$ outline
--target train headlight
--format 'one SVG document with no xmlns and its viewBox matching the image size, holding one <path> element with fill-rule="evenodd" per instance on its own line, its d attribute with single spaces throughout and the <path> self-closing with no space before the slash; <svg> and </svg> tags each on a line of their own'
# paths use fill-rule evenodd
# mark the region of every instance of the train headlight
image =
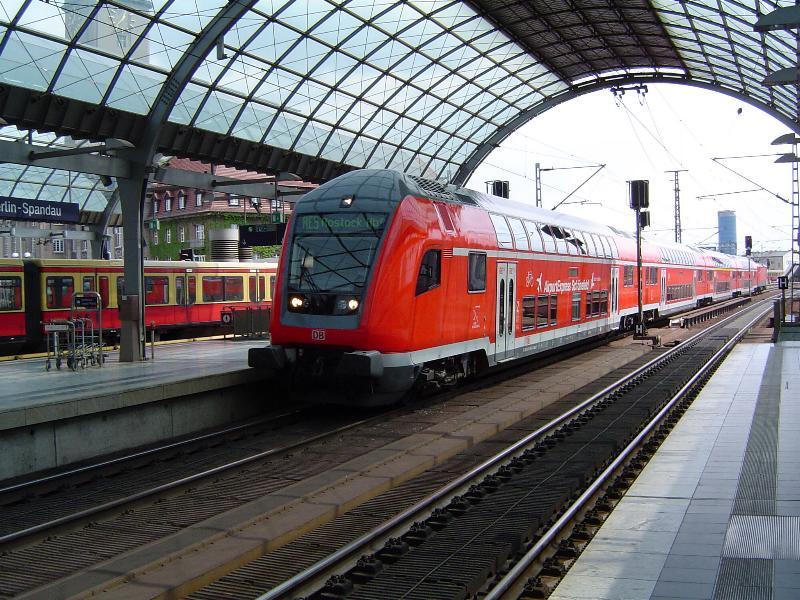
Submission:
<svg viewBox="0 0 800 600">
<path fill-rule="evenodd" d="M 358 309 L 359 305 L 359 301 L 355 298 L 352 298 L 347 302 L 347 306 L 350 311 L 354 312 Z"/>
<path fill-rule="evenodd" d="M 299 310 L 303 308 L 305 304 L 305 297 L 298 295 L 291 295 L 288 301 L 290 309 L 295 310 Z"/>
</svg>

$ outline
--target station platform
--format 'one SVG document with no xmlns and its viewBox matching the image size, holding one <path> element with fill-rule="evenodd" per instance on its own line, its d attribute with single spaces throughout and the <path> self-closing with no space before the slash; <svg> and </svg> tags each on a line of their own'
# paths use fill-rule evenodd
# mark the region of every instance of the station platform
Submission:
<svg viewBox="0 0 800 600">
<path fill-rule="evenodd" d="M 800 341 L 774 344 L 737 344 L 549 598 L 557 600 L 787 599 L 800 599 Z"/>
<path fill-rule="evenodd" d="M 265 346 L 266 340 L 212 339 L 208 340 L 156 345 L 152 359 L 143 362 L 119 363 L 117 351 L 109 351 L 103 367 L 92 366 L 74 371 L 66 368 L 46 370 L 44 358 L 0 362 L 0 480 L 188 433 L 250 416 L 264 408 L 264 398 L 230 391 L 255 386 L 264 380 L 264 374 L 248 367 L 247 355 L 249 348 Z"/>
</svg>

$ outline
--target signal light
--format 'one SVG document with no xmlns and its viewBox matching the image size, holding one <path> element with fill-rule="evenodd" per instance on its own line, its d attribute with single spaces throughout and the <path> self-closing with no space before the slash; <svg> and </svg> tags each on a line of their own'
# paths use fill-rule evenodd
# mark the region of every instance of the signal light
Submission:
<svg viewBox="0 0 800 600">
<path fill-rule="evenodd" d="M 649 208 L 649 180 L 634 180 L 629 182 L 630 196 L 630 208 L 636 210 L 646 209 Z"/>
</svg>

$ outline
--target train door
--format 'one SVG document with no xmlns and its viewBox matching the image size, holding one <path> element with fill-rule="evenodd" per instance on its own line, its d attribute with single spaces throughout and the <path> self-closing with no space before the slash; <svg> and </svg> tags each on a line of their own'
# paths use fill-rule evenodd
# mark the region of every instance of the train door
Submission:
<svg viewBox="0 0 800 600">
<path fill-rule="evenodd" d="M 496 332 L 495 360 L 500 361 L 513 358 L 515 345 L 516 315 L 515 305 L 516 291 L 516 263 L 497 262 L 497 269 Z"/>
<path fill-rule="evenodd" d="M 176 300 L 176 315 L 178 322 L 188 323 L 192 320 L 189 314 L 189 308 L 192 303 L 189 297 L 188 271 L 183 273 L 177 273 L 175 278 Z"/>
<path fill-rule="evenodd" d="M 659 304 L 662 309 L 666 306 L 667 296 L 667 270 L 664 268 L 660 268 L 660 299 Z"/>
<path fill-rule="evenodd" d="M 619 267 L 611 267 L 611 288 L 610 292 L 611 300 L 611 316 L 612 322 L 617 322 L 617 318 L 619 309 L 619 291 L 618 287 L 619 271 Z"/>
</svg>

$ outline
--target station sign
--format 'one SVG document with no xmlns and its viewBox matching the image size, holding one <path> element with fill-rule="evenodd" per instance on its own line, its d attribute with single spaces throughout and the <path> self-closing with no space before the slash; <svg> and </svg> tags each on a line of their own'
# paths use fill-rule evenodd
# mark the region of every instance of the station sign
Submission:
<svg viewBox="0 0 800 600">
<path fill-rule="evenodd" d="M 98 310 L 98 297 L 94 295 L 81 295 L 76 293 L 73 297 L 73 301 L 75 308 L 79 308 L 89 310 Z"/>
<path fill-rule="evenodd" d="M 6 196 L 0 196 L 0 219 L 5 219 L 21 221 L 29 221 L 63 223 L 79 223 L 80 208 L 78 204 L 61 202 L 55 202 L 18 198 Z"/>
<path fill-rule="evenodd" d="M 778 285 L 778 289 L 779 289 L 783 290 L 788 289 L 788 277 L 786 276 L 779 276 L 777 279 Z"/>
<path fill-rule="evenodd" d="M 266 224 L 240 225 L 239 231 L 240 237 L 240 242 L 242 246 L 262 246 L 281 245 L 286 227 L 286 223 L 268 223 Z"/>
</svg>

